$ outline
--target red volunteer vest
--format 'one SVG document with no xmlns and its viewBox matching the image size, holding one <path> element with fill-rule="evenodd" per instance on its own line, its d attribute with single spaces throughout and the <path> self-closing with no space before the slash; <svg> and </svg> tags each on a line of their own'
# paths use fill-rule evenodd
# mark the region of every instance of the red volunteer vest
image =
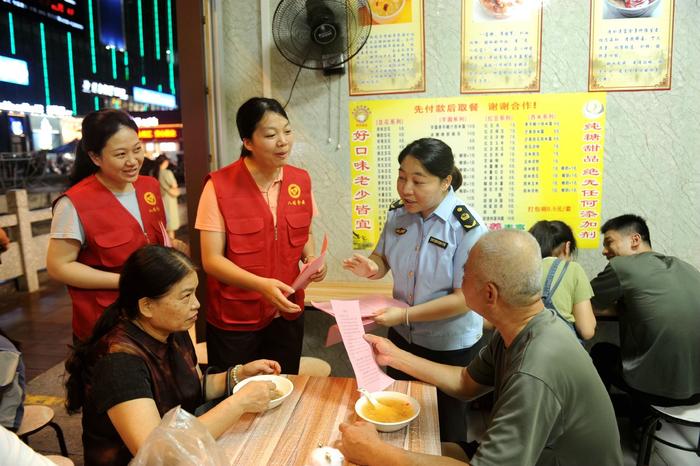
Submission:
<svg viewBox="0 0 700 466">
<path fill-rule="evenodd" d="M 258 276 L 274 278 L 291 285 L 299 273 L 299 264 L 304 246 L 308 240 L 313 211 L 310 178 L 306 171 L 287 165 L 284 169 L 277 209 L 277 224 L 275 228 L 273 216 L 258 187 L 242 159 L 209 175 L 213 182 L 218 204 L 226 224 L 226 239 L 225 256 L 238 266 Z M 240 331 L 255 331 L 263 328 L 271 322 L 278 310 L 255 291 L 242 289 L 219 281 L 209 275 L 208 280 L 208 301 L 207 319 L 209 323 L 223 330 Z M 302 289 L 287 298 L 304 309 L 304 293 Z M 280 313 L 284 319 L 293 320 L 300 317 L 301 313 Z"/>
<path fill-rule="evenodd" d="M 159 223 L 166 224 L 158 180 L 147 176 L 139 176 L 134 184 L 139 208 L 145 231 L 141 227 L 138 222 L 106 187 L 94 175 L 86 178 L 68 190 L 65 194 L 72 202 L 76 210 L 85 234 L 85 242 L 76 261 L 100 270 L 119 273 L 124 263 L 131 253 L 147 244 L 165 244 Z M 93 327 L 105 308 L 117 299 L 118 291 L 106 289 L 84 289 L 68 286 L 73 305 L 73 332 L 81 340 L 87 339 L 91 334 Z"/>
</svg>

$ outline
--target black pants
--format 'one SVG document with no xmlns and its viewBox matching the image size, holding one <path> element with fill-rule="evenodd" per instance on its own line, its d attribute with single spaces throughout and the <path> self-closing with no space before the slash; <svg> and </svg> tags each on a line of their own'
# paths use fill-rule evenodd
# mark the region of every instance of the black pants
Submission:
<svg viewBox="0 0 700 466">
<path fill-rule="evenodd" d="M 222 369 L 238 364 L 244 364 L 257 359 L 271 359 L 280 363 L 282 372 L 286 374 L 298 374 L 304 331 L 304 315 L 302 314 L 297 320 L 289 321 L 281 317 L 273 319 L 267 327 L 257 331 L 229 331 L 220 329 L 208 323 L 206 329 L 206 340 L 209 365 Z"/>
<path fill-rule="evenodd" d="M 437 389 L 437 396 L 441 442 L 458 442 L 467 440 L 467 423 L 469 403 L 452 397 Z M 483 337 L 470 348 L 448 351 L 437 351 L 407 342 L 396 330 L 390 328 L 388 332 L 388 338 L 398 347 L 420 357 L 443 364 L 466 367 L 473 358 L 478 355 L 479 350 L 487 344 L 487 339 Z M 415 380 L 412 376 L 387 366 L 387 374 L 396 380 Z"/>
<path fill-rule="evenodd" d="M 639 415 L 639 411 L 643 411 L 647 410 L 649 405 L 666 406 L 677 406 L 693 404 L 700 402 L 700 394 L 697 394 L 687 399 L 674 399 L 651 394 L 639 391 L 629 386 L 623 378 L 620 348 L 615 344 L 605 342 L 594 345 L 590 353 L 594 364 L 608 392 L 611 385 L 624 392 L 630 396 L 632 404 L 632 413 Z M 615 406 L 618 413 L 619 406 Z"/>
</svg>

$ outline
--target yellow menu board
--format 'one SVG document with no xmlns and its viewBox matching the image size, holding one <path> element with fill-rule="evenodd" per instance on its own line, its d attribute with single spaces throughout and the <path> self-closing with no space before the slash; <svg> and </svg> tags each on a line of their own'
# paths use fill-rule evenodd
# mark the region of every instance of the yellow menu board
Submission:
<svg viewBox="0 0 700 466">
<path fill-rule="evenodd" d="M 490 229 L 510 228 L 527 229 L 539 219 L 562 220 L 572 227 L 582 248 L 598 248 L 601 205 L 606 95 L 602 93 L 574 93 L 570 94 L 466 96 L 447 98 L 354 101 L 349 106 L 350 122 L 351 199 L 354 249 L 372 249 L 379 238 L 390 202 L 397 199 L 398 154 L 409 142 L 422 137 L 433 137 L 443 140 L 451 147 L 464 181 L 456 194 L 480 214 Z"/>
<path fill-rule="evenodd" d="M 462 11 L 461 93 L 532 91 L 540 91 L 542 7 L 541 0 L 511 0 L 507 1 L 487 0 L 462 0 Z"/>
<path fill-rule="evenodd" d="M 674 0 L 591 0 L 591 23 L 589 61 L 589 91 L 636 90 L 667 90 L 671 88 L 671 76 L 674 6 Z"/>
<path fill-rule="evenodd" d="M 394 93 L 425 92 L 424 21 L 423 0 L 368 0 L 372 15 L 372 28 L 370 36 L 362 49 L 349 63 L 349 95 L 364 95 Z"/>
</svg>

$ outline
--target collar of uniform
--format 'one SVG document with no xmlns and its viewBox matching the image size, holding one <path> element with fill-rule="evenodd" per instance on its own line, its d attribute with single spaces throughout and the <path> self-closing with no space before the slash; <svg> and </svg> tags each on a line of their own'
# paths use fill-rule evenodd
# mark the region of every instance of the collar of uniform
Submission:
<svg viewBox="0 0 700 466">
<path fill-rule="evenodd" d="M 451 215 L 456 203 L 456 197 L 454 193 L 453 188 L 450 186 L 447 194 L 438 206 L 428 218 L 428 219 L 434 215 L 438 217 L 444 221 L 448 221 Z M 403 206 L 397 210 L 397 216 L 414 215 L 406 211 Z M 414 214 L 419 216 L 421 214 Z"/>
<path fill-rule="evenodd" d="M 447 222 L 452 215 L 453 210 L 455 206 L 455 201 L 456 197 L 454 193 L 453 188 L 450 186 L 446 196 L 445 197 L 431 215 L 434 215 Z"/>
</svg>

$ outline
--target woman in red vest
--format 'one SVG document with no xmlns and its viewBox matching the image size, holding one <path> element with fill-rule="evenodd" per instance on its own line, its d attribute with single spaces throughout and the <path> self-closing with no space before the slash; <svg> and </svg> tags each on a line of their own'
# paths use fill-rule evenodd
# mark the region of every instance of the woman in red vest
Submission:
<svg viewBox="0 0 700 466">
<path fill-rule="evenodd" d="M 84 342 L 90 335 L 95 323 L 105 308 L 114 302 L 117 297 L 119 273 L 128 256 L 141 246 L 148 244 L 164 244 L 163 232 L 165 223 L 164 209 L 157 180 L 138 174 L 144 159 L 144 151 L 138 136 L 138 126 L 127 113 L 114 109 L 105 109 L 87 114 L 82 123 L 82 138 L 76 150 L 76 159 L 70 178 L 70 188 L 55 201 L 47 257 L 47 269 L 51 277 L 66 284 L 73 301 L 73 338 Z"/>
<path fill-rule="evenodd" d="M 304 295 L 303 290 L 294 291 L 290 285 L 299 274 L 300 262 L 307 263 L 314 258 L 315 249 L 311 226 L 315 210 L 309 174 L 304 170 L 288 165 L 294 138 L 286 112 L 276 100 L 257 97 L 246 101 L 237 112 L 236 122 L 243 145 L 239 160 L 209 175 L 200 199 L 195 228 L 200 229 L 202 264 L 208 275 L 207 344 L 209 363 L 218 367 L 226 367 L 257 359 L 270 359 L 279 361 L 283 373 L 297 373 L 302 348 Z M 318 282 L 326 276 L 325 266 L 311 278 Z"/>
</svg>

